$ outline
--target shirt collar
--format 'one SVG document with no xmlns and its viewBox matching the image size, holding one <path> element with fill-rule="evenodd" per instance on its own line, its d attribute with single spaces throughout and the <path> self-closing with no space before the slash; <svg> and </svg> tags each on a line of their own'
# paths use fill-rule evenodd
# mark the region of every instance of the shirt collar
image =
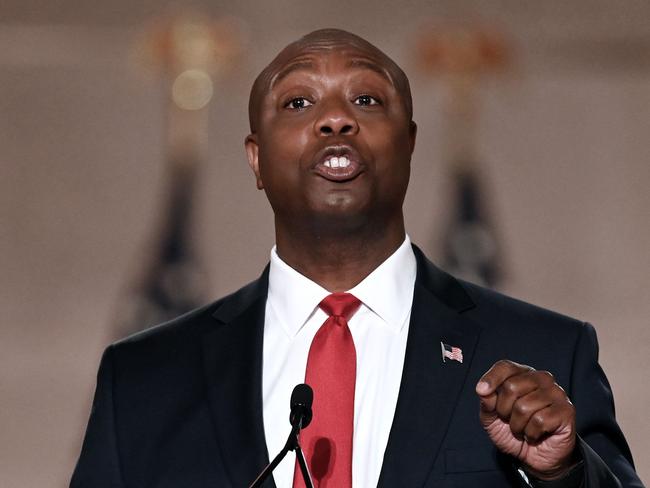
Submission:
<svg viewBox="0 0 650 488">
<path fill-rule="evenodd" d="M 412 248 L 410 239 L 407 235 L 401 246 L 361 282 L 353 288 L 349 292 L 358 298 L 372 311 L 376 314 L 392 329 L 399 331 L 404 325 L 411 309 L 417 268 L 415 256 Z"/>
<path fill-rule="evenodd" d="M 416 273 L 416 261 L 408 234 L 400 247 L 361 282 L 349 291 L 391 328 L 398 331 L 403 327 L 411 309 Z M 289 266 L 279 256 L 275 245 L 271 251 L 269 278 L 268 302 L 282 322 L 282 326 L 290 337 L 295 336 L 315 311 L 319 303 L 329 294 L 327 290 Z"/>
</svg>

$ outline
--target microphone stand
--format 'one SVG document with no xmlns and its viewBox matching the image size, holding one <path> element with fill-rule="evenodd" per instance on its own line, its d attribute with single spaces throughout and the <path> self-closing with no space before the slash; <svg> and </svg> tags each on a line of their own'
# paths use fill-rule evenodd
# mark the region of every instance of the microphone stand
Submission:
<svg viewBox="0 0 650 488">
<path fill-rule="evenodd" d="M 301 472 L 306 488 L 313 488 L 313 483 L 302 451 L 298 441 L 298 434 L 302 426 L 302 419 L 293 426 L 286 443 L 282 450 L 260 474 L 250 486 L 249 488 L 259 488 L 277 466 L 284 458 L 289 451 L 295 451 Z"/>
</svg>

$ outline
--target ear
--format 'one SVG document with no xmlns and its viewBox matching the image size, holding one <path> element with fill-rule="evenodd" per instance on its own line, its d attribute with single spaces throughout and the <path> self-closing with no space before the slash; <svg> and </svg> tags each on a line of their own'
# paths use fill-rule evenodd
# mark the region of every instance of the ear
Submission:
<svg viewBox="0 0 650 488">
<path fill-rule="evenodd" d="M 245 148 L 248 160 L 249 165 L 254 173 L 256 180 L 257 188 L 261 190 L 264 188 L 260 172 L 259 163 L 259 146 L 257 142 L 257 135 L 254 133 L 248 135 L 245 139 Z"/>
<path fill-rule="evenodd" d="M 409 132 L 410 146 L 410 150 L 411 154 L 413 153 L 415 146 L 417 131 L 417 124 L 413 121 L 410 122 Z"/>
</svg>

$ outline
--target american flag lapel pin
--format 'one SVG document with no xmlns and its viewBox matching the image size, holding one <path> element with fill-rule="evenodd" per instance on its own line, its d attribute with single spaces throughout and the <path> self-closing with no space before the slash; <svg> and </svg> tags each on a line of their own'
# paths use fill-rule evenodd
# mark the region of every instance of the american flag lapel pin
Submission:
<svg viewBox="0 0 650 488">
<path fill-rule="evenodd" d="M 447 359 L 458 362 L 462 363 L 463 361 L 462 349 L 458 347 L 453 346 L 440 342 L 442 354 L 442 359 L 445 363 Z"/>
</svg>

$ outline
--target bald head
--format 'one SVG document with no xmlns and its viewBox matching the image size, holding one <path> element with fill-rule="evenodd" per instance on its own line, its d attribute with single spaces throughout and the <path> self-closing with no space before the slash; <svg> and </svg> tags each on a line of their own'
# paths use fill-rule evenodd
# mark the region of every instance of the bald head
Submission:
<svg viewBox="0 0 650 488">
<path fill-rule="evenodd" d="M 321 51 L 325 53 L 340 49 L 347 49 L 372 58 L 393 84 L 400 95 L 409 119 L 412 119 L 412 103 L 409 83 L 405 74 L 399 66 L 383 52 L 364 39 L 347 31 L 336 29 L 321 29 L 310 33 L 285 47 L 257 77 L 251 89 L 249 101 L 249 118 L 251 133 L 257 132 L 260 110 L 264 98 L 269 92 L 275 80 L 284 67 L 294 59 L 305 53 Z"/>
</svg>

